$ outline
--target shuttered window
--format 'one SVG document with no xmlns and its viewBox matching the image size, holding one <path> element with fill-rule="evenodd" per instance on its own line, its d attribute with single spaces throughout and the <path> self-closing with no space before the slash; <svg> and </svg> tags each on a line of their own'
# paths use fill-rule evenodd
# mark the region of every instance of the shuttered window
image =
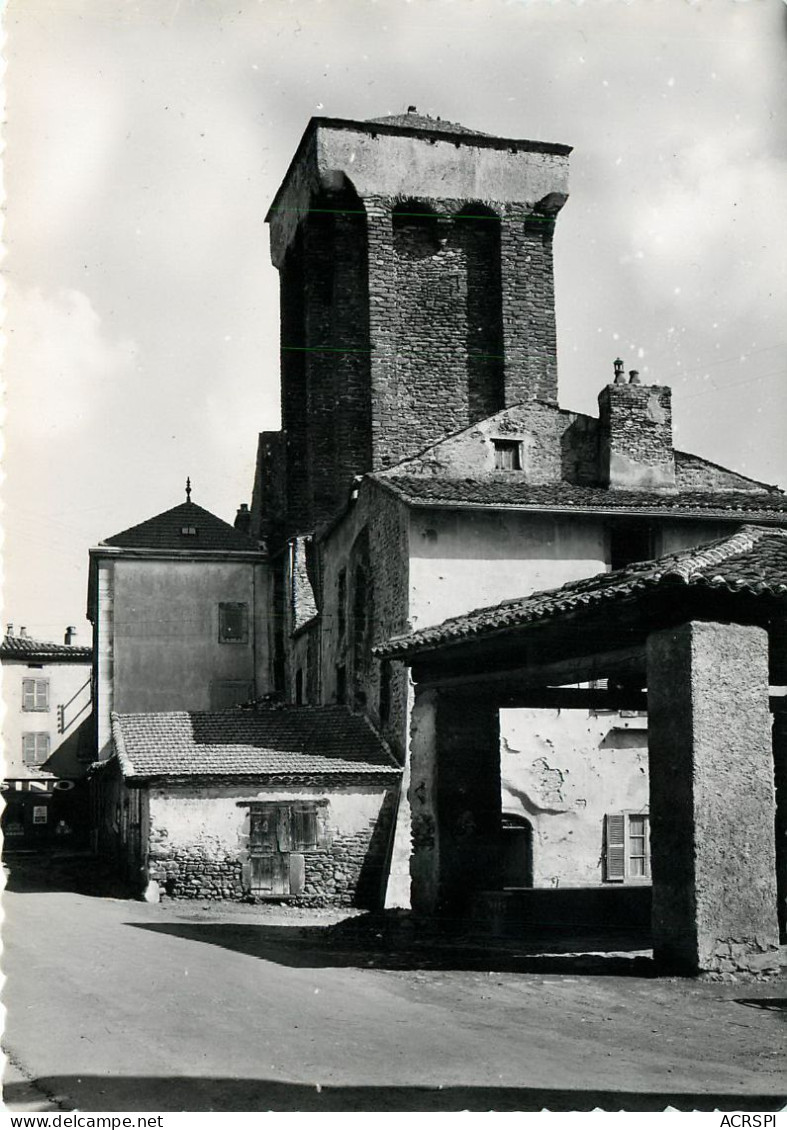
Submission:
<svg viewBox="0 0 787 1130">
<path fill-rule="evenodd" d="M 493 445 L 496 470 L 522 470 L 521 447 L 521 441 L 498 439 L 493 439 Z"/>
<path fill-rule="evenodd" d="M 22 679 L 23 711 L 47 711 L 49 707 L 49 679 L 34 679 Z"/>
<path fill-rule="evenodd" d="M 23 734 L 22 739 L 24 764 L 31 766 L 41 765 L 48 759 L 50 751 L 50 735 L 45 732 L 32 732 Z"/>
<path fill-rule="evenodd" d="M 605 816 L 604 873 L 604 881 L 609 882 L 641 881 L 650 879 L 649 815 L 642 813 L 612 813 Z"/>
</svg>

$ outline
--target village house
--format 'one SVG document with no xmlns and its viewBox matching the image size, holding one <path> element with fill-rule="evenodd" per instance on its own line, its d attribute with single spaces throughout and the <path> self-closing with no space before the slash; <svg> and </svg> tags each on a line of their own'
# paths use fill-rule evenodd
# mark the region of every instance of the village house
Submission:
<svg viewBox="0 0 787 1130">
<path fill-rule="evenodd" d="M 241 507 L 233 527 L 191 501 L 189 484 L 186 502 L 106 540 L 91 550 L 88 616 L 95 630 L 94 677 L 96 688 L 97 756 L 92 777 L 94 844 L 137 888 L 179 897 L 296 897 L 302 902 L 379 903 L 401 773 L 383 742 L 367 722 L 344 707 L 302 708 L 260 701 L 269 689 L 261 675 L 268 636 L 265 618 L 268 573 L 262 553 L 243 529 L 248 513 Z"/>
<path fill-rule="evenodd" d="M 63 644 L 32 639 L 24 626 L 16 633 L 13 624 L 8 624 L 0 648 L 4 705 L 3 732 L 3 799 L 2 828 L 4 853 L 55 846 L 85 846 L 88 833 L 88 806 L 84 780 L 92 755 L 91 648 L 74 643 L 75 628 L 67 627 Z"/>
</svg>

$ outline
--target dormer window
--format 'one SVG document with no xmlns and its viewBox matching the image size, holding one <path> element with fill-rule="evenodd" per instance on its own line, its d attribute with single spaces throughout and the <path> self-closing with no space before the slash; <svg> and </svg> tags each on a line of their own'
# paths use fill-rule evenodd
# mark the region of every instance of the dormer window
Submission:
<svg viewBox="0 0 787 1130">
<path fill-rule="evenodd" d="M 197 536 L 198 531 L 195 526 L 183 526 L 181 529 L 181 536 Z"/>
<path fill-rule="evenodd" d="M 504 471 L 522 471 L 522 464 L 521 441 L 505 439 L 492 439 L 495 458 L 495 470 Z"/>
</svg>

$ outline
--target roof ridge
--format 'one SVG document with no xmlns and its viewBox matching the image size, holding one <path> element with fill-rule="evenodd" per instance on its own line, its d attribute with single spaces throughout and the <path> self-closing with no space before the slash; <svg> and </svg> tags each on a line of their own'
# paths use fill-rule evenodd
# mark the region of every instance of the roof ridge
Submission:
<svg viewBox="0 0 787 1130">
<path fill-rule="evenodd" d="M 110 714 L 111 731 L 116 755 L 122 772 L 125 777 L 133 776 L 135 772 L 134 764 L 127 752 L 125 741 L 120 723 L 120 715 L 113 710 Z"/>
</svg>

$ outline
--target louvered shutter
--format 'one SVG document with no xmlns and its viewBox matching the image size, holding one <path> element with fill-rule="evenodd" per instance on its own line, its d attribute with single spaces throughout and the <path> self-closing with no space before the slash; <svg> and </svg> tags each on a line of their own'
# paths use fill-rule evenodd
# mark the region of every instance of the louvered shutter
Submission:
<svg viewBox="0 0 787 1130">
<path fill-rule="evenodd" d="M 606 826 L 605 833 L 605 880 L 610 881 L 623 881 L 625 877 L 625 816 L 621 814 L 608 814 L 605 818 Z"/>
<path fill-rule="evenodd" d="M 317 815 L 315 807 L 311 805 L 299 805 L 293 807 L 292 814 L 293 819 L 292 826 L 292 845 L 294 850 L 305 850 L 315 848 L 318 842 L 317 831 Z"/>
<path fill-rule="evenodd" d="M 35 680 L 35 708 L 38 710 L 44 710 L 48 709 L 49 701 L 49 685 L 47 680 Z"/>
<path fill-rule="evenodd" d="M 36 735 L 32 733 L 23 734 L 23 759 L 24 763 L 30 765 L 35 764 L 36 750 Z"/>
<path fill-rule="evenodd" d="M 23 693 L 23 709 L 31 711 L 36 709 L 36 681 L 32 679 L 24 679 L 22 683 Z"/>
</svg>

